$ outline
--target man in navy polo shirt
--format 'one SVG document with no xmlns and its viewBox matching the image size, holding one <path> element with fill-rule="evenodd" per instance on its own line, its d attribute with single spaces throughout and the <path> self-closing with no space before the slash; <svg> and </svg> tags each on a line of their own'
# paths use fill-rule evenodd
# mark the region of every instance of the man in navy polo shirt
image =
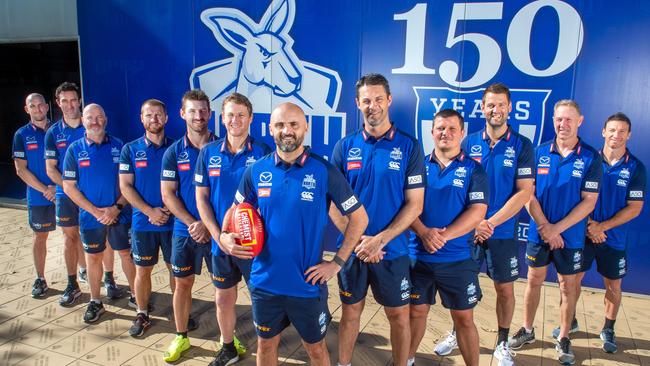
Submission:
<svg viewBox="0 0 650 366">
<path fill-rule="evenodd" d="M 128 235 L 128 226 L 129 218 L 123 210 L 126 201 L 119 191 L 118 173 L 119 157 L 123 143 L 118 139 L 106 133 L 107 118 L 102 107 L 97 104 L 90 104 L 84 108 L 82 118 L 86 132 L 84 137 L 72 143 L 66 153 L 62 178 L 64 191 L 69 198 L 80 208 L 79 217 L 81 239 L 86 255 L 91 298 L 84 316 L 84 321 L 88 323 L 96 322 L 105 311 L 100 298 L 100 282 L 102 270 L 102 259 L 107 241 L 120 257 L 123 271 L 132 290 L 135 270 L 131 256 Z"/>
<path fill-rule="evenodd" d="M 54 184 L 47 175 L 43 157 L 45 132 L 49 126 L 47 115 L 49 107 L 42 95 L 37 93 L 33 93 L 26 96 L 24 111 L 30 116 L 30 122 L 18 129 L 14 135 L 12 151 L 16 173 L 27 185 L 26 193 L 29 217 L 29 224 L 34 233 L 33 242 L 33 258 L 37 276 L 32 288 L 32 297 L 36 298 L 45 296 L 48 288 L 44 275 L 47 250 L 47 239 L 50 231 L 55 230 L 55 208 L 53 204 L 55 197 L 55 188 Z"/>
<path fill-rule="evenodd" d="M 343 304 L 343 309 L 339 335 L 339 365 L 350 365 L 359 329 L 360 317 L 364 307 L 369 285 L 377 302 L 383 306 L 390 324 L 391 342 L 394 364 L 405 365 L 408 357 L 409 339 L 409 300 L 410 290 L 408 244 L 408 235 L 405 231 L 422 211 L 425 182 L 422 146 L 413 138 L 397 129 L 389 120 L 388 109 L 393 101 L 387 80 L 380 74 L 369 74 L 361 78 L 356 85 L 356 103 L 364 118 L 364 128 L 340 140 L 334 148 L 332 162 L 343 174 L 368 211 L 369 224 L 355 252 L 339 274 L 340 297 Z M 345 227 L 346 220 L 332 207 L 333 222 L 342 233 Z"/>
<path fill-rule="evenodd" d="M 258 208 L 263 219 L 267 239 L 261 253 L 253 260 L 249 284 L 258 341 L 257 366 L 277 366 L 278 356 L 277 351 L 282 330 L 292 323 L 296 328 L 313 365 L 331 365 L 324 337 L 331 318 L 327 304 L 327 281 L 339 272 L 360 238 L 368 222 L 363 206 L 343 177 L 332 165 L 302 145 L 308 127 L 304 113 L 299 107 L 291 103 L 284 103 L 274 109 L 270 118 L 270 131 L 276 144 L 276 153 L 265 156 L 246 170 L 235 196 L 235 203 L 248 202 Z M 347 219 L 343 242 L 332 261 L 322 261 L 324 232 L 328 221 L 327 216 L 331 202 Z M 234 240 L 237 234 L 221 232 L 219 243 L 226 248 L 236 247 Z M 239 247 L 231 253 L 241 258 L 250 258 L 249 248 Z"/>
<path fill-rule="evenodd" d="M 553 120 L 556 138 L 539 146 L 535 149 L 536 174 L 535 195 L 532 195 L 527 208 L 532 218 L 530 225 L 527 250 L 528 278 L 524 299 L 524 325 L 509 341 L 510 347 L 517 349 L 526 344 L 534 342 L 535 338 L 533 327 L 534 317 L 539 303 L 541 287 L 546 276 L 548 264 L 553 263 L 557 271 L 561 296 L 560 317 L 561 323 L 556 347 L 558 360 L 566 365 L 576 362 L 568 337 L 577 299 L 577 275 L 581 269 L 587 217 L 594 209 L 602 176 L 601 158 L 596 150 L 582 141 L 578 136 L 578 130 L 584 119 L 577 103 L 571 100 L 560 100 L 555 104 Z"/>
<path fill-rule="evenodd" d="M 411 327 L 411 338 L 408 365 L 412 365 L 419 345 L 426 329 L 426 321 L 431 305 L 435 303 L 435 296 L 438 291 L 444 307 L 450 309 L 461 353 L 466 365 L 479 365 L 479 344 L 478 333 L 473 320 L 473 309 L 482 297 L 478 279 L 479 265 L 473 260 L 468 241 L 472 239 L 472 231 L 485 217 L 490 196 L 488 178 L 481 165 L 469 158 L 461 148 L 461 143 L 464 133 L 463 117 L 456 110 L 446 109 L 438 112 L 434 117 L 432 133 L 436 148 L 425 160 L 427 175 L 423 212 L 411 226 L 413 231 L 409 246 L 410 255 L 414 262 L 411 271 L 412 288 L 410 313 Z"/>
<path fill-rule="evenodd" d="M 508 334 L 515 307 L 514 282 L 519 276 L 519 247 L 516 237 L 517 216 L 529 199 L 534 185 L 533 164 L 533 148 L 530 140 L 514 131 L 507 123 L 508 116 L 512 109 L 509 89 L 505 84 L 497 83 L 487 87 L 483 94 L 481 108 L 486 120 L 485 128 L 467 136 L 462 145 L 464 151 L 473 159 L 481 164 L 486 171 L 490 184 L 490 201 L 486 218 L 481 221 L 475 230 L 473 238 L 472 255 L 478 263 L 487 262 L 487 273 L 493 281 L 497 296 L 496 309 L 498 328 L 497 346 L 493 355 L 500 360 L 500 365 L 509 365 L 513 364 L 512 355 L 508 348 Z M 441 355 L 449 354 L 456 346 L 456 334 L 452 331 L 447 339 L 437 345 L 434 352 Z"/>
<path fill-rule="evenodd" d="M 595 259 L 598 272 L 602 275 L 606 290 L 604 298 L 605 306 L 605 321 L 600 337 L 603 342 L 604 352 L 613 353 L 617 351 L 614 327 L 621 300 L 621 280 L 627 273 L 627 259 L 626 250 L 629 222 L 640 214 L 644 203 L 646 184 L 646 172 L 643 163 L 627 150 L 627 142 L 631 135 L 631 121 L 625 114 L 620 112 L 614 114 L 607 119 L 603 128 L 604 145 L 601 151 L 603 172 L 603 179 L 600 192 L 596 206 L 588 222 L 582 270 L 578 277 L 578 286 Z"/>
<path fill-rule="evenodd" d="M 180 115 L 186 125 L 186 134 L 169 147 L 163 157 L 161 177 L 161 191 L 164 204 L 174 216 L 171 260 L 172 272 L 175 277 L 175 288 L 173 292 L 173 309 L 177 334 L 162 358 L 167 362 L 175 362 L 190 346 L 187 334 L 189 327 L 193 285 L 195 276 L 201 273 L 203 260 L 211 272 L 210 234 L 200 218 L 196 203 L 195 185 L 193 185 L 196 160 L 202 147 L 215 140 L 215 135 L 207 128 L 211 113 L 209 98 L 202 90 L 190 90 L 183 95 Z"/>
<path fill-rule="evenodd" d="M 226 137 L 205 146 L 201 151 L 198 158 L 194 178 L 197 204 L 201 219 L 210 232 L 212 239 L 212 275 L 215 292 L 216 313 L 223 344 L 211 366 L 223 366 L 237 362 L 240 354 L 245 353 L 246 349 L 234 336 L 236 317 L 237 285 L 243 277 L 247 283 L 250 276 L 251 258 L 241 259 L 235 255 L 241 246 L 220 247 L 216 239 L 220 236 L 223 217 L 232 203 L 236 191 L 245 169 L 270 152 L 270 148 L 262 142 L 255 141 L 249 134 L 249 128 L 253 118 L 252 104 L 243 94 L 233 93 L 225 98 L 222 104 L 222 120 L 227 132 Z"/>
<path fill-rule="evenodd" d="M 160 189 L 160 174 L 163 155 L 172 142 L 165 134 L 165 128 L 168 118 L 164 103 L 155 99 L 149 99 L 142 104 L 140 117 L 145 131 L 144 136 L 124 145 L 121 152 L 119 171 L 120 191 L 133 208 L 132 215 L 132 255 L 136 269 L 135 284 L 135 298 L 133 302 L 137 304 L 137 314 L 133 324 L 129 331 L 130 335 L 136 337 L 142 336 L 151 323 L 148 312 L 148 307 L 151 290 L 151 275 L 154 265 L 158 262 L 159 250 L 162 250 L 164 262 L 170 271 L 170 288 L 174 289 L 170 262 L 173 221 L 170 217 L 170 212 L 163 204 Z"/>
</svg>

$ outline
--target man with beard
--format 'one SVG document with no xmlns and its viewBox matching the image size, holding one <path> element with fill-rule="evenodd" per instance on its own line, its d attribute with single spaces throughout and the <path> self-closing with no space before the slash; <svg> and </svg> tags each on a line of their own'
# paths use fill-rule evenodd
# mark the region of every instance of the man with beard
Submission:
<svg viewBox="0 0 650 366">
<path fill-rule="evenodd" d="M 524 297 L 524 311 L 523 326 L 509 340 L 510 347 L 516 349 L 535 341 L 533 322 L 539 304 L 541 288 L 546 275 L 549 263 L 553 263 L 557 271 L 561 297 L 560 316 L 561 323 L 556 346 L 558 361 L 564 364 L 573 364 L 576 360 L 568 337 L 577 302 L 577 274 L 581 272 L 583 250 L 588 216 L 594 209 L 602 176 L 602 159 L 596 150 L 582 141 L 577 135 L 584 118 L 577 103 L 571 100 L 560 100 L 555 104 L 553 120 L 556 137 L 535 149 L 536 174 L 535 193 L 531 198 L 527 208 L 532 218 L 529 231 L 526 259 L 528 266 L 527 282 Z"/>
<path fill-rule="evenodd" d="M 253 117 L 252 104 L 243 94 L 233 93 L 225 98 L 222 104 L 222 122 L 227 132 L 226 137 L 205 146 L 201 151 L 198 158 L 194 177 L 197 204 L 201 219 L 210 232 L 212 239 L 212 281 L 215 288 L 216 313 L 222 339 L 222 346 L 210 366 L 223 366 L 233 364 L 239 360 L 239 354 L 245 353 L 246 349 L 234 335 L 236 316 L 237 285 L 243 277 L 248 284 L 252 259 L 249 252 L 241 250 L 242 246 L 236 245 L 226 247 L 217 240 L 220 235 L 225 213 L 232 204 L 236 190 L 245 170 L 259 159 L 272 151 L 264 142 L 257 141 L 248 134 Z"/>
<path fill-rule="evenodd" d="M 100 298 L 100 281 L 102 270 L 102 259 L 107 241 L 120 257 L 123 271 L 132 290 L 135 270 L 131 256 L 130 245 L 128 237 L 128 224 L 129 218 L 123 209 L 127 203 L 119 189 L 118 174 L 119 156 L 123 143 L 118 139 L 106 133 L 107 118 L 102 107 L 97 104 L 90 104 L 84 108 L 82 118 L 85 129 L 85 136 L 71 144 L 66 153 L 62 178 L 64 191 L 69 198 L 80 208 L 79 217 L 81 239 L 86 255 L 91 298 L 84 316 L 84 322 L 95 323 L 105 311 Z"/>
<path fill-rule="evenodd" d="M 497 346 L 493 354 L 502 366 L 513 365 L 512 355 L 507 344 L 510 324 L 513 316 L 515 303 L 514 282 L 519 276 L 519 247 L 516 237 L 517 216 L 529 199 L 534 184 L 533 165 L 533 148 L 530 140 L 514 131 L 508 124 L 507 120 L 512 108 L 509 88 L 498 82 L 487 87 L 483 94 L 481 108 L 486 120 L 485 128 L 468 136 L 463 142 L 463 151 L 483 166 L 489 179 L 491 195 L 486 218 L 481 221 L 474 232 L 472 250 L 473 257 L 480 264 L 487 261 L 487 273 L 493 281 L 497 296 L 496 309 L 498 328 Z M 456 346 L 456 334 L 452 331 L 448 337 L 437 345 L 434 351 L 440 355 L 448 355 Z"/>
<path fill-rule="evenodd" d="M 180 115 L 186 125 L 186 135 L 175 142 L 168 148 L 163 157 L 161 177 L 161 191 L 164 204 L 174 216 L 171 260 L 172 272 L 175 278 L 175 288 L 173 292 L 173 307 L 176 330 L 176 336 L 163 356 L 164 361 L 173 362 L 179 359 L 182 353 L 190 348 L 190 343 L 186 333 L 196 327 L 194 321 L 190 321 L 190 315 L 192 299 L 192 291 L 195 275 L 201 273 L 202 261 L 206 263 L 208 270 L 211 271 L 210 234 L 200 218 L 196 203 L 195 185 L 193 185 L 195 166 L 200 149 L 216 138 L 208 128 L 208 122 L 210 118 L 210 100 L 202 90 L 190 90 L 183 95 Z"/>
<path fill-rule="evenodd" d="M 367 291 L 370 286 L 376 301 L 383 306 L 390 324 L 390 337 L 394 364 L 402 366 L 407 362 L 410 339 L 409 321 L 410 281 L 409 275 L 408 236 L 406 230 L 422 211 L 425 181 L 422 146 L 412 137 L 398 130 L 389 120 L 388 109 L 392 102 L 388 81 L 380 74 L 370 74 L 362 77 L 356 84 L 356 103 L 364 118 L 364 125 L 361 130 L 340 140 L 334 148 L 332 162 L 343 174 L 368 211 L 369 225 L 355 249 L 355 253 L 338 275 L 342 308 L 342 316 L 339 335 L 339 365 L 351 365 L 354 347 L 359 331 L 360 317 L 364 307 Z M 348 223 L 332 205 L 330 213 L 334 223 L 342 233 Z"/>
<path fill-rule="evenodd" d="M 170 262 L 173 222 L 170 218 L 170 212 L 163 204 L 160 189 L 160 174 L 163 155 L 172 142 L 165 134 L 164 128 L 168 119 L 164 103 L 155 99 L 149 99 L 142 104 L 140 117 L 145 130 L 144 136 L 125 145 L 122 149 L 119 170 L 120 189 L 127 201 L 133 206 L 132 219 L 132 254 L 136 270 L 134 299 L 133 295 L 128 303 L 137 307 L 137 314 L 129 333 L 133 337 L 142 336 L 151 323 L 148 312 L 148 307 L 151 290 L 151 275 L 154 265 L 158 262 L 159 250 L 162 250 L 164 261 L 170 273 L 170 287 L 173 291 L 174 285 Z"/>
<path fill-rule="evenodd" d="M 29 224 L 34 233 L 33 240 L 33 258 L 37 276 L 32 288 L 32 297 L 37 298 L 45 296 L 48 288 L 44 275 L 47 250 L 47 240 L 50 231 L 55 230 L 55 207 L 53 203 L 55 196 L 55 186 L 47 175 L 43 157 L 45 132 L 49 126 L 47 115 L 49 108 L 42 95 L 37 93 L 32 93 L 26 97 L 24 110 L 30 117 L 30 121 L 15 132 L 13 140 L 13 158 L 17 176 L 23 180 L 27 186 L 26 190 L 29 219 Z"/>
<path fill-rule="evenodd" d="M 270 131 L 276 144 L 276 153 L 265 156 L 245 171 L 235 197 L 235 203 L 247 202 L 259 209 L 268 238 L 261 253 L 253 260 L 249 285 L 251 293 L 253 317 L 258 337 L 257 366 L 277 366 L 280 334 L 289 324 L 293 324 L 299 333 L 312 365 L 330 365 L 329 355 L 324 337 L 331 318 L 327 304 L 327 281 L 339 271 L 352 252 L 367 224 L 367 216 L 363 207 L 341 174 L 329 163 L 302 145 L 308 126 L 304 113 L 299 107 L 291 103 L 284 103 L 274 109 L 270 118 Z M 343 242 L 332 261 L 323 261 L 323 242 L 328 210 L 331 201 L 346 218 Z M 220 243 L 227 248 L 236 247 L 235 253 L 243 257 L 251 257 L 245 254 L 251 248 L 238 246 L 234 241 L 238 234 L 221 232 Z"/>
<path fill-rule="evenodd" d="M 478 278 L 479 266 L 472 258 L 468 242 L 471 238 L 471 232 L 485 216 L 489 199 L 489 186 L 486 174 L 481 165 L 468 158 L 461 148 L 461 141 L 464 135 L 463 117 L 456 110 L 446 109 L 438 112 L 434 117 L 432 133 L 436 149 L 426 158 L 427 184 L 425 193 L 423 213 L 411 225 L 412 233 L 409 248 L 411 257 L 414 261 L 411 270 L 412 287 L 410 314 L 411 326 L 411 340 L 408 365 L 414 365 L 417 350 L 426 329 L 426 321 L 431 305 L 435 304 L 437 291 L 445 308 L 449 309 L 457 334 L 458 342 L 465 365 L 477 366 L 479 362 L 479 337 L 473 318 L 473 309 L 482 296 Z"/>
<path fill-rule="evenodd" d="M 45 137 L 45 154 L 47 173 L 51 180 L 56 183 L 56 223 L 62 230 L 64 241 L 64 256 L 68 277 L 68 284 L 59 301 L 62 306 L 73 306 L 81 294 L 77 280 L 77 262 L 79 266 L 78 280 L 87 284 L 88 280 L 85 257 L 79 234 L 79 210 L 76 204 L 65 194 L 63 189 L 62 174 L 65 155 L 71 143 L 83 137 L 85 132 L 81 118 L 81 97 L 79 89 L 75 83 L 64 82 L 57 87 L 55 92 L 56 102 L 62 113 L 62 118 L 51 126 L 48 130 Z M 103 252 L 104 278 L 104 285 L 109 299 L 116 299 L 123 296 L 123 291 L 116 285 L 113 277 L 114 253 L 110 246 Z"/>
</svg>

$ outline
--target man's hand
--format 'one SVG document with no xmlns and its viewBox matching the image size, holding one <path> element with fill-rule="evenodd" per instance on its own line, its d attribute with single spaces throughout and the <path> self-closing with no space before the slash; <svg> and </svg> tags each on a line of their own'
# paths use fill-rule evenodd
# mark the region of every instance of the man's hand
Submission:
<svg viewBox="0 0 650 366">
<path fill-rule="evenodd" d="M 551 250 L 564 248 L 564 243 L 563 239 L 561 235 L 559 235 L 549 241 L 548 242 L 549 246 Z"/>
<path fill-rule="evenodd" d="M 606 242 L 607 236 L 605 233 L 606 229 L 602 223 L 593 220 L 589 220 L 587 228 L 587 236 L 593 243 L 600 244 Z"/>
<path fill-rule="evenodd" d="M 43 191 L 43 195 L 48 201 L 53 202 L 55 201 L 56 189 L 57 188 L 53 185 L 48 185 L 45 191 Z"/>
<path fill-rule="evenodd" d="M 561 234 L 556 225 L 547 222 L 547 223 L 542 224 L 538 225 L 537 230 L 541 237 L 544 241 L 550 243 L 550 242 Z"/>
<path fill-rule="evenodd" d="M 332 261 L 325 261 L 318 264 L 307 269 L 308 270 L 304 273 L 306 277 L 307 276 L 305 281 L 314 285 L 320 284 L 324 284 L 333 277 L 340 271 L 341 267 L 336 263 Z"/>
<path fill-rule="evenodd" d="M 198 243 L 203 244 L 210 242 L 210 236 L 209 232 L 203 223 L 199 219 L 188 226 L 188 232 L 194 241 Z"/>
<path fill-rule="evenodd" d="M 429 253 L 433 253 L 442 248 L 446 244 L 446 240 L 442 233 L 445 233 L 446 228 L 437 228 L 428 228 L 420 233 L 418 235 L 422 241 L 424 247 Z"/>
<path fill-rule="evenodd" d="M 354 249 L 354 251 L 359 259 L 365 262 L 369 259 L 374 257 L 381 252 L 384 244 L 380 235 L 371 236 L 362 235 L 360 244 Z"/>
<path fill-rule="evenodd" d="M 103 209 L 103 215 L 97 219 L 99 222 L 105 225 L 111 225 L 117 222 L 117 219 L 120 213 L 120 210 L 115 206 L 108 206 L 110 207 L 101 208 L 102 211 Z"/>
<path fill-rule="evenodd" d="M 166 224 L 169 219 L 170 214 L 169 210 L 163 207 L 153 207 L 147 214 L 149 222 L 154 225 L 158 226 L 162 226 Z"/>
<path fill-rule="evenodd" d="M 221 232 L 218 242 L 221 249 L 228 254 L 241 259 L 252 259 L 252 248 L 250 247 L 240 245 L 236 243 L 235 239 L 239 239 L 242 237 L 240 235 L 235 233 Z"/>
<path fill-rule="evenodd" d="M 494 233 L 494 227 L 487 219 L 483 219 L 475 229 L 474 238 L 474 243 L 480 242 L 484 242 L 488 240 Z"/>
</svg>

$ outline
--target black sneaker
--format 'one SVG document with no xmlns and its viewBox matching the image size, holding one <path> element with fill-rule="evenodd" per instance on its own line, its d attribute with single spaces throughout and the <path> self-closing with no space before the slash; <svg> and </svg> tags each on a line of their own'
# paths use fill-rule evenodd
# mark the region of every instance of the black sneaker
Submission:
<svg viewBox="0 0 650 366">
<path fill-rule="evenodd" d="M 130 336 L 135 337 L 140 337 L 144 334 L 145 330 L 151 326 L 151 322 L 148 316 L 142 313 L 138 313 L 132 325 L 129 330 Z"/>
<path fill-rule="evenodd" d="M 88 278 L 87 269 L 84 268 L 82 271 L 81 267 L 78 272 L 78 278 L 79 282 L 86 284 L 88 284 Z"/>
<path fill-rule="evenodd" d="M 99 320 L 100 316 L 105 312 L 105 310 L 102 303 L 95 303 L 94 301 L 90 301 L 88 304 L 86 311 L 84 315 L 84 322 L 89 323 L 93 323 Z"/>
<path fill-rule="evenodd" d="M 68 284 L 68 285 L 61 296 L 59 300 L 59 305 L 66 307 L 73 306 L 77 301 L 81 295 L 80 289 L 76 286 L 72 284 Z"/>
<path fill-rule="evenodd" d="M 127 304 L 130 307 L 137 310 L 138 308 L 137 302 L 135 297 L 131 295 Z M 150 313 L 154 311 L 155 309 L 153 303 L 149 303 L 147 307 L 147 311 Z"/>
<path fill-rule="evenodd" d="M 239 356 L 236 350 L 230 350 L 225 348 L 227 347 L 222 347 L 218 352 L 215 358 L 208 366 L 224 366 L 231 365 L 239 361 Z"/>
<path fill-rule="evenodd" d="M 508 340 L 509 347 L 513 349 L 519 349 L 524 345 L 533 343 L 535 340 L 535 333 L 533 328 L 529 334 L 523 326 Z"/>
<path fill-rule="evenodd" d="M 615 333 L 613 329 L 603 329 L 600 334 L 600 338 L 603 342 L 602 349 L 607 353 L 616 353 L 618 348 L 616 342 L 615 337 Z"/>
<path fill-rule="evenodd" d="M 43 279 L 37 278 L 34 283 L 32 287 L 32 291 L 31 294 L 33 298 L 36 298 L 45 296 L 47 291 L 49 289 L 45 280 Z"/>
<path fill-rule="evenodd" d="M 560 363 L 564 365 L 573 365 L 575 362 L 575 356 L 571 348 L 571 344 L 569 338 L 563 337 L 556 345 L 557 356 Z"/>
<path fill-rule="evenodd" d="M 112 300 L 119 299 L 123 297 L 124 295 L 124 291 L 120 288 L 118 287 L 114 281 L 115 280 L 105 280 L 104 282 L 104 286 L 106 290 L 107 297 Z"/>
</svg>

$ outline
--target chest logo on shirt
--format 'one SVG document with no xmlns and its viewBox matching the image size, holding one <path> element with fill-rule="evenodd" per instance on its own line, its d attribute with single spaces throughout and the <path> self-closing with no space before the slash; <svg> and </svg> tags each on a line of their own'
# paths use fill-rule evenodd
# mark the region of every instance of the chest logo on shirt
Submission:
<svg viewBox="0 0 650 366">
<path fill-rule="evenodd" d="M 28 136 L 25 138 L 26 144 L 26 149 L 29 150 L 34 150 L 38 149 L 38 144 L 35 136 Z"/>
<path fill-rule="evenodd" d="M 391 159 L 396 160 L 402 160 L 402 152 L 400 148 L 395 146 L 389 155 Z"/>
<path fill-rule="evenodd" d="M 574 163 L 573 165 L 574 169 L 578 169 L 580 170 L 584 169 L 585 164 L 583 160 L 581 159 L 577 159 Z"/>
<path fill-rule="evenodd" d="M 515 156 L 515 151 L 513 147 L 512 146 L 508 146 L 505 151 L 504 154 L 505 157 L 509 159 L 513 159 Z"/>
<path fill-rule="evenodd" d="M 620 178 L 625 179 L 629 179 L 630 177 L 630 173 L 628 169 L 623 167 L 619 173 Z"/>
<path fill-rule="evenodd" d="M 221 156 L 215 155 L 217 156 L 211 156 L 209 159 L 208 164 L 208 168 L 209 176 L 213 177 L 217 177 L 220 176 L 221 164 L 222 160 Z"/>
<path fill-rule="evenodd" d="M 551 160 L 549 156 L 541 156 L 539 159 L 538 163 L 537 174 L 540 175 L 545 175 L 549 174 L 549 169 Z"/>
<path fill-rule="evenodd" d="M 513 167 L 513 160 L 511 159 L 504 159 L 503 162 L 503 166 L 506 167 Z"/>
<path fill-rule="evenodd" d="M 181 171 L 189 171 L 190 169 L 189 158 L 189 154 L 185 151 L 184 151 L 179 154 L 177 158 L 177 162 L 178 170 Z"/>
<path fill-rule="evenodd" d="M 466 173 L 466 168 L 461 166 L 456 169 L 454 173 L 456 177 L 462 178 L 466 177 L 467 171 Z"/>
<path fill-rule="evenodd" d="M 135 166 L 137 168 L 143 168 L 147 167 L 147 158 L 146 151 L 140 150 L 135 153 L 135 161 L 136 159 Z"/>
<path fill-rule="evenodd" d="M 79 167 L 89 167 L 90 165 L 90 160 L 88 152 L 84 150 L 83 150 L 78 153 L 78 161 Z"/>
<path fill-rule="evenodd" d="M 361 160 L 362 158 L 362 154 L 361 156 L 362 151 L 360 148 L 354 147 L 356 148 L 351 148 L 348 152 L 348 160 Z"/>
<path fill-rule="evenodd" d="M 470 157 L 476 161 L 476 162 L 480 163 L 482 159 L 482 146 L 480 145 L 472 145 L 470 149 Z"/>
<path fill-rule="evenodd" d="M 463 188 L 464 184 L 464 181 L 461 179 L 455 178 L 457 179 L 453 179 L 453 186 L 461 188 Z"/>
<path fill-rule="evenodd" d="M 302 187 L 306 189 L 315 189 L 316 187 L 316 180 L 313 175 L 314 174 L 306 174 L 302 182 Z"/>
<path fill-rule="evenodd" d="M 113 158 L 113 163 L 117 164 L 119 163 L 120 149 L 116 147 L 112 147 L 111 150 L 111 154 Z"/>
<path fill-rule="evenodd" d="M 388 165 L 388 169 L 393 170 L 400 170 L 401 166 L 400 162 L 394 161 L 389 161 Z"/>
<path fill-rule="evenodd" d="M 266 186 L 264 187 L 272 186 L 272 173 L 267 171 L 260 173 L 259 177 L 259 181 L 258 185 L 261 186 Z"/>
<path fill-rule="evenodd" d="M 245 166 L 248 167 L 252 165 L 256 162 L 256 158 L 252 156 L 250 156 L 246 159 Z"/>
<path fill-rule="evenodd" d="M 617 181 L 617 185 L 623 187 L 627 187 L 628 182 L 626 181 L 628 180 L 622 179 L 618 179 Z"/>
<path fill-rule="evenodd" d="M 301 194 L 301 199 L 302 201 L 313 202 L 314 198 L 314 192 L 308 191 L 302 191 Z"/>
<path fill-rule="evenodd" d="M 65 148 L 67 145 L 67 136 L 63 133 L 58 133 L 55 138 L 56 142 L 56 147 L 60 149 L 63 148 Z"/>
</svg>

